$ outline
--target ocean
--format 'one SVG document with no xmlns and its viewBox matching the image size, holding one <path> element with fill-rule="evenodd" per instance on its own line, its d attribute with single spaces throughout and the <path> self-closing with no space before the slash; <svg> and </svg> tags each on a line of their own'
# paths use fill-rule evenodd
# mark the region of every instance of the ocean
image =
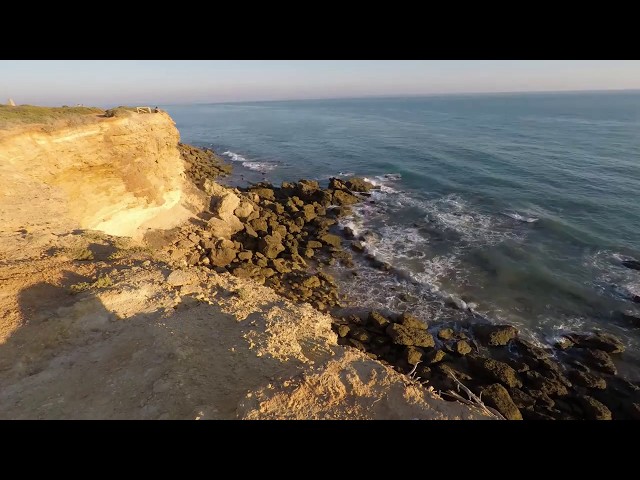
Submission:
<svg viewBox="0 0 640 480">
<path fill-rule="evenodd" d="M 381 187 L 343 223 L 365 238 L 368 251 L 394 267 L 391 272 L 378 271 L 356 257 L 359 275 L 336 271 L 342 289 L 364 307 L 420 312 L 424 318 L 455 321 L 463 314 L 444 305 L 446 299 L 461 302 L 492 321 L 517 325 L 522 334 L 547 345 L 566 332 L 599 329 L 619 336 L 626 345 L 624 374 L 638 379 L 640 368 L 640 329 L 617 317 L 617 311 L 640 312 L 633 296 L 640 295 L 640 272 L 625 267 L 621 261 L 640 257 L 640 92 L 509 94 L 263 102 L 175 106 L 163 106 L 176 122 L 183 142 L 214 149 L 234 164 L 235 172 L 228 183 L 239 185 L 265 180 L 275 183 L 313 178 L 325 184 L 330 177 L 362 176 Z"/>
</svg>

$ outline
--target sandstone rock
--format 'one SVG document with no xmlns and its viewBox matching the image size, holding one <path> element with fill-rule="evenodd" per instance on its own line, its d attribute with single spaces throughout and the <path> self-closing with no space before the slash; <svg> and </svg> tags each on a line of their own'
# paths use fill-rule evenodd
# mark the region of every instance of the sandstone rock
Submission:
<svg viewBox="0 0 640 480">
<path fill-rule="evenodd" d="M 592 367 L 596 369 L 613 375 L 617 374 L 617 369 L 611 358 L 608 353 L 601 350 L 593 349 L 585 349 L 585 362 Z"/>
<path fill-rule="evenodd" d="M 505 388 L 500 384 L 492 384 L 482 390 L 482 401 L 489 406 L 494 408 L 504 416 L 508 420 L 522 420 L 522 414 Z"/>
<path fill-rule="evenodd" d="M 471 327 L 474 334 L 483 345 L 494 346 L 505 346 L 511 339 L 515 338 L 518 332 L 516 328 L 510 325 L 482 325 L 478 324 Z"/>
<path fill-rule="evenodd" d="M 375 327 L 382 328 L 386 328 L 390 323 L 388 319 L 387 319 L 378 312 L 374 311 L 371 311 L 368 316 L 368 320 L 371 325 Z"/>
<path fill-rule="evenodd" d="M 253 205 L 249 202 L 245 200 L 242 200 L 239 206 L 234 210 L 234 214 L 239 218 L 244 219 L 248 218 L 254 210 Z"/>
<path fill-rule="evenodd" d="M 569 339 L 565 337 L 564 337 L 560 339 L 555 343 L 556 348 L 557 348 L 561 350 L 566 350 L 574 346 L 574 342 L 573 342 Z"/>
<path fill-rule="evenodd" d="M 286 265 L 286 261 L 283 259 L 278 259 L 276 258 L 271 261 L 273 267 L 277 272 L 282 274 L 291 272 L 291 269 Z"/>
<path fill-rule="evenodd" d="M 364 329 L 362 328 L 356 328 L 351 331 L 350 336 L 355 339 L 363 343 L 368 343 L 371 339 L 371 334 Z"/>
<path fill-rule="evenodd" d="M 451 328 L 443 328 L 445 329 L 440 329 L 438 333 L 438 338 L 442 339 L 443 340 L 449 340 L 453 338 L 454 332 Z"/>
<path fill-rule="evenodd" d="M 602 350 L 608 353 L 622 353 L 625 349 L 624 344 L 619 339 L 612 335 L 601 332 L 595 332 L 597 333 L 584 335 L 580 334 L 571 334 L 564 336 L 574 343 L 576 348 L 586 348 Z"/>
<path fill-rule="evenodd" d="M 266 278 L 269 278 L 275 275 L 276 273 L 273 269 L 269 268 L 261 268 L 260 270 L 260 274 Z"/>
<path fill-rule="evenodd" d="M 319 238 L 323 243 L 339 248 L 341 244 L 341 240 L 338 236 L 331 234 L 326 234 Z"/>
<path fill-rule="evenodd" d="M 338 333 L 339 337 L 346 337 L 349 333 L 351 330 L 351 328 L 347 325 L 339 325 L 337 331 L 338 329 Z"/>
<path fill-rule="evenodd" d="M 310 289 L 320 287 L 321 284 L 319 279 L 317 276 L 313 275 L 305 279 L 302 283 L 303 286 Z"/>
<path fill-rule="evenodd" d="M 251 278 L 257 276 L 260 272 L 260 268 L 257 266 L 250 263 L 243 263 L 237 267 L 233 270 L 233 274 L 237 277 L 242 278 Z"/>
<path fill-rule="evenodd" d="M 361 178 L 356 177 L 352 177 L 346 181 L 346 185 L 348 189 L 354 192 L 369 192 L 374 186 L 373 184 Z"/>
<path fill-rule="evenodd" d="M 591 374 L 591 373 L 578 370 L 574 370 L 569 373 L 570 380 L 577 385 L 582 386 L 586 388 L 592 389 L 605 390 L 607 386 L 606 380 L 604 378 Z"/>
<path fill-rule="evenodd" d="M 522 384 L 515 370 L 505 363 L 494 359 L 479 357 L 472 359 L 470 366 L 479 373 L 496 380 L 511 388 L 520 388 Z"/>
<path fill-rule="evenodd" d="M 361 252 L 365 251 L 365 247 L 362 243 L 362 242 L 356 240 L 351 242 L 351 248 L 356 251 Z"/>
<path fill-rule="evenodd" d="M 170 273 L 165 281 L 170 285 L 175 286 L 180 286 L 188 284 L 193 280 L 193 275 L 188 272 L 181 270 L 175 270 Z"/>
<path fill-rule="evenodd" d="M 244 225 L 242 223 L 235 215 L 231 214 L 223 219 L 218 217 L 212 217 L 208 222 L 208 226 L 210 230 L 216 237 L 229 238 L 236 233 L 244 229 Z"/>
<path fill-rule="evenodd" d="M 337 178 L 336 178 L 331 177 L 329 181 L 329 189 L 336 190 L 347 190 L 348 188 L 345 182 Z"/>
<path fill-rule="evenodd" d="M 520 389 L 514 388 L 509 390 L 511 398 L 516 406 L 520 409 L 524 409 L 532 406 L 537 402 L 534 398 Z"/>
<path fill-rule="evenodd" d="M 351 194 L 341 190 L 336 190 L 333 194 L 333 203 L 334 203 L 340 206 L 347 205 L 352 205 L 358 203 L 360 200 L 355 196 Z"/>
<path fill-rule="evenodd" d="M 406 327 L 427 330 L 427 323 L 421 320 L 415 316 L 407 312 L 403 312 L 399 319 L 399 323 Z"/>
<path fill-rule="evenodd" d="M 405 350 L 405 359 L 409 365 L 415 365 L 422 360 L 422 358 L 424 351 L 419 348 L 411 346 L 407 346 Z"/>
<path fill-rule="evenodd" d="M 394 343 L 399 345 L 414 346 L 427 348 L 431 348 L 435 346 L 435 342 L 432 335 L 427 332 L 426 330 L 407 327 L 399 324 L 391 324 L 385 330 Z"/>
<path fill-rule="evenodd" d="M 225 192 L 224 194 L 216 198 L 217 197 L 212 198 L 211 205 L 211 211 L 216 215 L 222 219 L 226 219 L 230 216 L 234 215 L 234 211 L 240 204 L 240 200 L 238 196 L 231 192 Z"/>
<path fill-rule="evenodd" d="M 237 255 L 237 251 L 233 248 L 223 247 L 212 249 L 208 256 L 212 265 L 220 267 L 225 267 L 229 265 Z"/>
<path fill-rule="evenodd" d="M 446 353 L 442 350 L 435 350 L 428 353 L 427 353 L 424 359 L 424 363 L 430 365 L 436 364 L 442 361 L 443 361 L 446 356 Z"/>
<path fill-rule="evenodd" d="M 267 235 L 259 239 L 258 244 L 259 251 L 268 258 L 276 258 L 285 248 L 282 244 L 282 239 L 279 234 L 275 233 L 271 235 Z"/>
<path fill-rule="evenodd" d="M 244 251 L 239 253 L 238 252 L 237 256 L 240 260 L 245 261 L 249 260 L 253 257 L 253 253 L 250 251 Z"/>
<path fill-rule="evenodd" d="M 316 249 L 322 248 L 323 244 L 321 242 L 312 240 L 310 241 L 308 241 L 306 245 L 308 249 L 309 248 Z"/>
<path fill-rule="evenodd" d="M 272 201 L 275 201 L 275 197 L 274 190 L 269 188 L 251 188 L 251 192 L 255 195 L 257 195 L 260 199 L 264 199 Z"/>
<path fill-rule="evenodd" d="M 590 396 L 583 395 L 578 397 L 580 404 L 584 411 L 588 419 L 599 420 L 612 420 L 612 414 L 608 407 L 603 404 L 597 400 Z"/>
<path fill-rule="evenodd" d="M 530 370 L 524 373 L 525 378 L 527 379 L 527 383 L 537 389 L 549 396 L 564 396 L 568 394 L 567 388 L 562 381 L 555 377 L 551 377 L 543 376 L 538 372 Z"/>
<path fill-rule="evenodd" d="M 459 340 L 461 341 L 456 342 L 454 349 L 455 353 L 462 356 L 469 354 L 472 350 L 472 349 L 468 343 L 464 340 Z"/>
</svg>

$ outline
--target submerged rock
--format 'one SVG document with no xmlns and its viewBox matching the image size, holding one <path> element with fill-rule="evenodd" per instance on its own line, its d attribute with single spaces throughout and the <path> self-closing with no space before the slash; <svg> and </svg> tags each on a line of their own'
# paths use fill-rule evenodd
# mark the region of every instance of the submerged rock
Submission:
<svg viewBox="0 0 640 480">
<path fill-rule="evenodd" d="M 606 333 L 599 332 L 592 334 L 569 334 L 564 336 L 574 343 L 576 348 L 588 348 L 601 350 L 610 353 L 620 353 L 625 350 L 625 346 L 619 339 L 612 335 Z"/>
<path fill-rule="evenodd" d="M 640 270 L 640 261 L 636 260 L 624 260 L 623 262 L 622 260 L 622 265 L 630 269 L 636 270 Z"/>
</svg>

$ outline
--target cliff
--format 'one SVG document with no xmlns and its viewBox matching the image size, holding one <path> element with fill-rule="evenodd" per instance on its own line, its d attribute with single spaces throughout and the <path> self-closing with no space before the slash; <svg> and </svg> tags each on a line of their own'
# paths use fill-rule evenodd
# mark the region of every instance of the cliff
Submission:
<svg viewBox="0 0 640 480">
<path fill-rule="evenodd" d="M 162 113 L 141 115 L 133 113 L 125 117 L 99 118 L 87 124 L 58 129 L 48 132 L 36 127 L 18 129 L 13 133 L 9 132 L 0 138 L 0 211 L 3 216 L 3 229 L 18 228 L 38 228 L 52 221 L 64 228 L 99 230 L 112 235 L 135 236 L 150 228 L 164 228 L 176 225 L 188 218 L 199 201 L 185 187 L 184 167 L 178 148 L 179 133 L 168 114 Z"/>
<path fill-rule="evenodd" d="M 208 199 L 186 179 L 178 148 L 179 135 L 170 116 L 162 113 L 112 118 L 98 118 L 85 124 L 45 132 L 35 127 L 20 128 L 0 135 L 0 385 L 0 418 L 193 419 L 273 418 L 400 419 L 488 418 L 481 410 L 455 402 L 446 402 L 429 389 L 356 350 L 338 345 L 331 318 L 308 305 L 291 302 L 250 278 L 240 278 L 177 258 L 174 243 L 195 249 L 191 241 L 199 225 L 223 226 L 236 216 L 222 208 L 235 198 L 231 190 L 209 181 L 207 191 L 217 199 L 218 216 L 206 223 L 194 215 Z M 233 205 L 238 216 L 244 206 Z"/>
</svg>

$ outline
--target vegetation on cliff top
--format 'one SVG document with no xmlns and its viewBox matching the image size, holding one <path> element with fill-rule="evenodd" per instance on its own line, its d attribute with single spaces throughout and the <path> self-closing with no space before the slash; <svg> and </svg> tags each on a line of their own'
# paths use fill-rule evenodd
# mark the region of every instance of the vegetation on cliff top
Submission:
<svg viewBox="0 0 640 480">
<path fill-rule="evenodd" d="M 19 125 L 32 124 L 40 124 L 49 125 L 64 122 L 71 125 L 78 124 L 87 123 L 89 119 L 94 119 L 96 116 L 105 114 L 102 109 L 95 107 L 47 107 L 27 105 L 14 106 L 0 105 L 0 128 L 8 128 Z"/>
</svg>

